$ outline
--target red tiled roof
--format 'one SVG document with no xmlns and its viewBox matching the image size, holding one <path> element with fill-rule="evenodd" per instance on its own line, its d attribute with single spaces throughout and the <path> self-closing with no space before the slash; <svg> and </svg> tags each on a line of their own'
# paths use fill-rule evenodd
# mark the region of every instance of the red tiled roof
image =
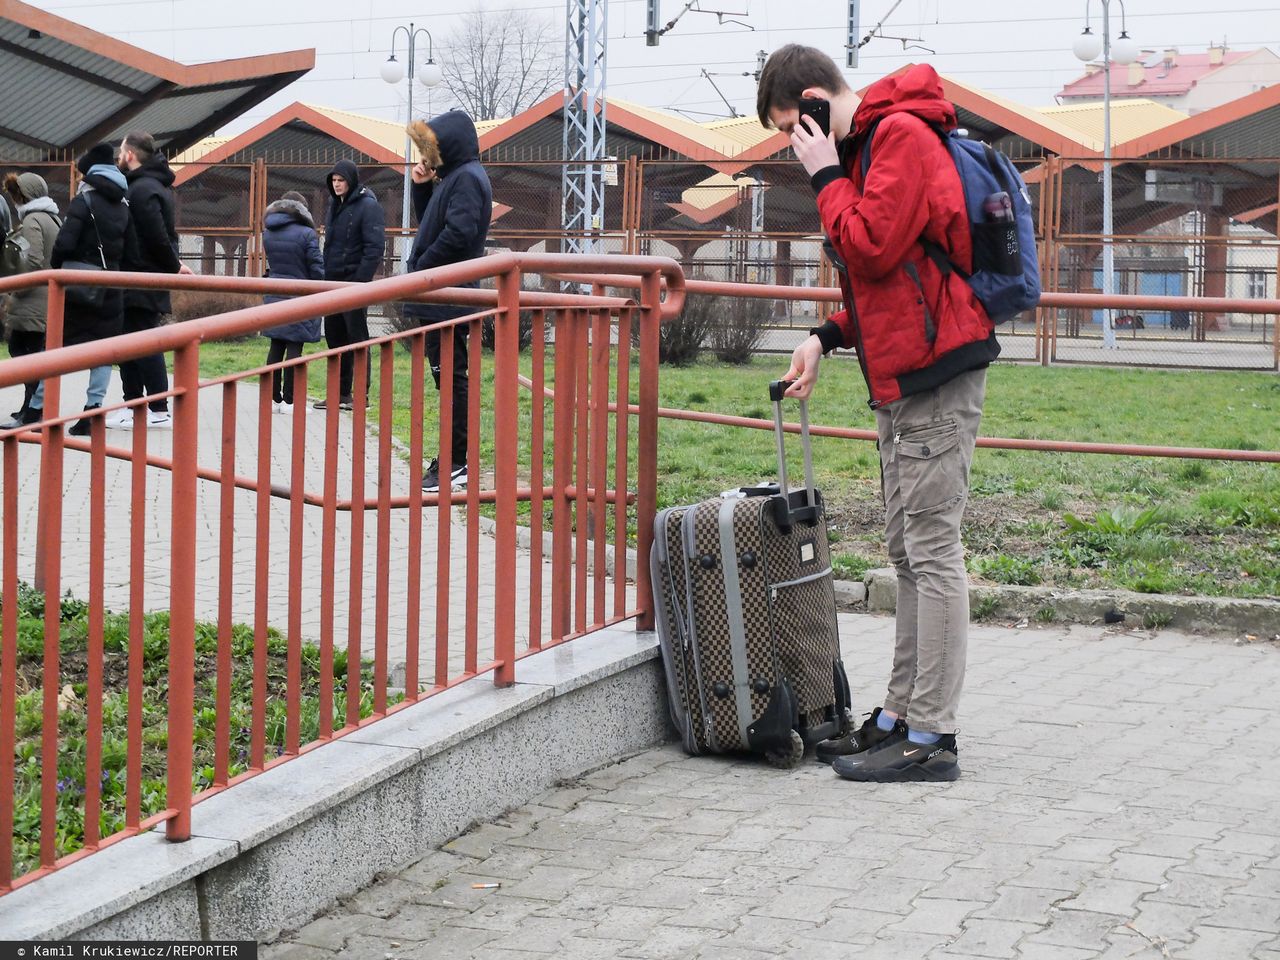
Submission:
<svg viewBox="0 0 1280 960">
<path fill-rule="evenodd" d="M 1162 96 L 1179 96 L 1187 93 L 1201 80 L 1213 72 L 1247 57 L 1255 51 L 1229 51 L 1224 54 L 1222 64 L 1210 64 L 1208 53 L 1176 55 L 1174 66 L 1166 73 L 1160 54 L 1151 55 L 1145 62 L 1144 81 L 1136 85 L 1129 85 L 1129 65 L 1111 64 L 1111 93 L 1112 97 L 1137 96 L 1145 97 Z M 1061 98 L 1101 98 L 1103 94 L 1103 72 L 1099 70 L 1093 74 L 1084 76 L 1066 85 L 1057 95 Z"/>
</svg>

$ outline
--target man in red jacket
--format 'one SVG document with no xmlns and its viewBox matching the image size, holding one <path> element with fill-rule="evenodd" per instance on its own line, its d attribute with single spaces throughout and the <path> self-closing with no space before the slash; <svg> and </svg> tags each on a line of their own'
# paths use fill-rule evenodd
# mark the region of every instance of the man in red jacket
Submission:
<svg viewBox="0 0 1280 960">
<path fill-rule="evenodd" d="M 957 779 L 956 712 L 964 675 L 969 614 L 967 581 L 960 530 L 985 390 L 986 366 L 1000 354 L 992 322 L 955 265 L 968 273 L 973 260 L 962 182 L 939 133 L 956 127 L 956 116 L 932 67 L 920 64 L 874 83 L 860 103 L 828 55 L 811 48 L 790 44 L 772 54 L 761 73 L 757 103 L 760 120 L 789 134 L 797 157 L 810 175 L 831 258 L 839 271 L 845 306 L 796 348 L 786 378 L 795 381 L 787 394 L 807 398 L 816 384 L 821 356 L 839 347 L 856 349 L 877 421 L 888 551 L 897 572 L 896 645 L 886 698 L 859 730 L 840 740 L 819 744 L 818 753 L 844 778 L 868 781 Z M 799 118 L 801 98 L 828 101 L 831 133 L 824 137 L 812 117 Z M 863 178 L 861 155 L 870 136 L 873 160 Z"/>
</svg>

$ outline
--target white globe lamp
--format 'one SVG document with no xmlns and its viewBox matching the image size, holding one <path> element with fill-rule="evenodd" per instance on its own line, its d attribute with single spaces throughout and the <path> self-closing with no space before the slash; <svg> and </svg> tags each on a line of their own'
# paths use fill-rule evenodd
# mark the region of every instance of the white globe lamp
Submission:
<svg viewBox="0 0 1280 960">
<path fill-rule="evenodd" d="M 1077 59 L 1087 63 L 1093 61 L 1101 54 L 1103 45 L 1101 37 L 1095 34 L 1086 26 L 1083 31 L 1075 40 L 1073 44 L 1073 52 Z"/>
<path fill-rule="evenodd" d="M 381 77 L 386 83 L 394 85 L 402 79 L 404 75 L 404 66 L 392 55 L 383 64 L 381 68 Z"/>
<path fill-rule="evenodd" d="M 1141 53 L 1137 43 L 1129 37 L 1127 33 L 1122 31 L 1118 38 L 1111 43 L 1110 50 L 1110 58 L 1112 62 L 1122 65 L 1127 65 L 1136 61 Z"/>
<path fill-rule="evenodd" d="M 443 72 L 440 66 L 430 59 L 418 69 L 418 78 L 423 86 L 429 88 L 438 86 L 443 80 Z"/>
</svg>

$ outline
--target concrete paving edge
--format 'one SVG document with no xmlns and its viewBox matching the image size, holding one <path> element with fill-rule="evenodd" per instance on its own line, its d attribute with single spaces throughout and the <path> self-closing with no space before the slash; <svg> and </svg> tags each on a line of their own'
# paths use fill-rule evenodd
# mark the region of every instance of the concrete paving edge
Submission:
<svg viewBox="0 0 1280 960">
<path fill-rule="evenodd" d="M 1119 590 L 1075 590 L 1044 587 L 969 585 L 971 614 L 982 613 L 980 619 L 1019 620 L 1091 624 L 1104 623 L 1108 613 L 1123 615 L 1125 623 L 1132 627 L 1163 627 L 1222 636 L 1252 635 L 1269 639 L 1280 635 L 1280 601 L 1148 594 Z M 867 571 L 864 584 L 837 581 L 837 598 L 864 595 L 867 612 L 894 612 L 896 608 L 896 577 L 892 567 Z M 847 609 L 862 609 L 849 599 Z"/>
<path fill-rule="evenodd" d="M 262 939 L 277 930 L 303 924 L 338 900 L 367 886 L 378 873 L 410 864 L 474 824 L 519 806 L 556 783 L 669 739 L 665 693 L 656 637 L 623 624 L 523 659 L 515 686 L 498 690 L 487 675 L 474 679 L 284 764 L 195 805 L 191 841 L 169 844 L 159 829 L 123 841 L 6 896 L 0 914 L 0 940 L 51 939 Z"/>
</svg>

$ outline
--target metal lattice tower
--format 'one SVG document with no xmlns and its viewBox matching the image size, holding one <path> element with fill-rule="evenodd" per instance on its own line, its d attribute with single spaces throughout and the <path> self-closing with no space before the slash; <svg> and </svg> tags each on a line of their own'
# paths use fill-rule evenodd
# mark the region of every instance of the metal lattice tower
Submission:
<svg viewBox="0 0 1280 960">
<path fill-rule="evenodd" d="M 565 91 L 563 156 L 567 159 L 562 180 L 562 220 L 567 236 L 567 253 L 602 253 L 601 233 L 604 223 L 604 175 L 606 112 L 605 92 L 607 48 L 606 0 L 567 0 L 565 72 Z"/>
</svg>

